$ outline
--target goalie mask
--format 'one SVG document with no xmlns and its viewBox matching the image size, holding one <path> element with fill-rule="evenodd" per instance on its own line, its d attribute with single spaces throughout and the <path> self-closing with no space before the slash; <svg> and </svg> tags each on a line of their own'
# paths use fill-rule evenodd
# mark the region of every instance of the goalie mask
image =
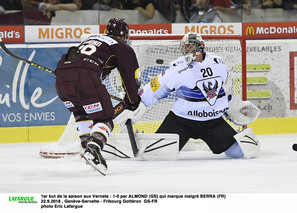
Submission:
<svg viewBox="0 0 297 213">
<path fill-rule="evenodd" d="M 205 46 L 204 42 L 202 38 L 199 34 L 193 32 L 189 32 L 182 38 L 180 44 L 180 48 L 182 53 L 185 57 L 188 63 L 189 63 L 196 59 L 196 57 L 204 52 L 204 48 Z"/>
<path fill-rule="evenodd" d="M 106 34 L 109 35 L 117 36 L 119 37 L 126 43 L 128 42 L 129 34 L 129 29 L 128 25 L 124 19 L 122 18 L 113 18 L 111 19 L 110 19 L 107 25 L 107 29 Z"/>
</svg>

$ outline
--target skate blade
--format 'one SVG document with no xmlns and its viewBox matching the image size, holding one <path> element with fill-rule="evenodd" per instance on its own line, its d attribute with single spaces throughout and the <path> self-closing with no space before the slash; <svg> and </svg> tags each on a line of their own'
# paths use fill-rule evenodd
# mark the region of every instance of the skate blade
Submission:
<svg viewBox="0 0 297 213">
<path fill-rule="evenodd" d="M 104 165 L 100 164 L 97 165 L 95 164 L 94 163 L 91 159 L 89 159 L 84 156 L 83 157 L 86 161 L 86 163 L 92 167 L 101 174 L 105 176 L 106 176 L 107 170 L 107 169 Z"/>
</svg>

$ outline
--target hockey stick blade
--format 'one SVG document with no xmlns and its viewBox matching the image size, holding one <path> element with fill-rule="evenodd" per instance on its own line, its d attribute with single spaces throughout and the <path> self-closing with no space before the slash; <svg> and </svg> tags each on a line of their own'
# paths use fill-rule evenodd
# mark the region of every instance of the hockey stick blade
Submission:
<svg viewBox="0 0 297 213">
<path fill-rule="evenodd" d="M 0 38 L 0 46 L 6 54 L 17 59 L 29 64 L 30 65 L 38 68 L 39 69 L 46 71 L 52 74 L 54 74 L 54 71 L 50 69 L 36 63 L 23 58 L 14 54 L 10 51 L 7 48 L 3 42 L 1 36 Z M 110 97 L 115 100 L 117 101 L 121 101 L 123 100 L 115 96 L 110 94 Z"/>
</svg>

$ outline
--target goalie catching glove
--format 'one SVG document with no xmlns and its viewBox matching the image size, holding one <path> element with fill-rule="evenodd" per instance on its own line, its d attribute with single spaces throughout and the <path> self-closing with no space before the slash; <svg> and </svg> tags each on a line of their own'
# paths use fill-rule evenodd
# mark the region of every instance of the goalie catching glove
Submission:
<svg viewBox="0 0 297 213">
<path fill-rule="evenodd" d="M 229 106 L 229 108 L 226 112 L 226 118 L 232 121 L 234 124 L 239 125 L 247 125 L 255 121 L 258 117 L 261 111 L 259 108 L 258 108 L 252 103 L 248 101 L 242 101 L 242 99 L 238 96 L 237 95 L 230 101 Z"/>
<path fill-rule="evenodd" d="M 140 101 L 136 104 L 126 104 L 124 105 L 125 109 L 114 119 L 114 122 L 119 124 L 120 125 L 124 125 L 128 119 L 131 119 L 132 123 L 135 123 L 139 121 L 146 111 L 146 106 Z M 126 100 L 126 98 L 124 99 Z M 124 102 L 126 103 L 128 102 Z"/>
</svg>

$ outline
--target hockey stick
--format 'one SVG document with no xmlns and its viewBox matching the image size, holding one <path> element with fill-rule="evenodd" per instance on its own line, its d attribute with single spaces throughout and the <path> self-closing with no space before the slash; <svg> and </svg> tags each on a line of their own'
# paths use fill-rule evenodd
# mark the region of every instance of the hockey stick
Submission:
<svg viewBox="0 0 297 213">
<path fill-rule="evenodd" d="M 133 126 L 131 120 L 132 119 L 128 119 L 125 124 L 127 128 L 128 133 L 131 145 L 134 157 L 136 158 L 140 156 L 145 150 L 144 151 L 145 147 L 143 150 L 138 149 L 137 144 L 137 142 L 135 134 L 133 130 Z M 122 102 L 118 104 L 114 107 L 114 114 L 113 119 L 115 119 L 121 112 L 125 110 L 125 108 L 123 104 L 123 102 Z"/>
<path fill-rule="evenodd" d="M 36 67 L 40 69 L 48 72 L 52 74 L 54 74 L 54 71 L 41 65 L 31 61 L 23 58 L 14 54 L 10 51 L 7 49 L 0 36 L 0 46 L 6 54 L 17 59 L 29 64 L 30 65 Z M 110 97 L 115 100 L 118 101 L 122 101 L 122 99 L 121 99 L 116 96 L 110 94 Z"/>
<path fill-rule="evenodd" d="M 31 64 L 29 65 L 34 66 L 38 68 L 53 74 L 54 72 L 54 71 L 43 66 L 28 60 L 18 56 L 9 51 L 6 47 L 1 38 L 0 36 L 0 45 L 4 52 L 8 55 L 15 58 L 25 62 L 26 63 Z"/>
<path fill-rule="evenodd" d="M 132 119 L 128 119 L 125 125 L 126 125 L 128 132 L 129 137 L 132 149 L 134 157 L 136 158 L 142 153 L 140 153 L 138 148 L 137 145 L 136 138 L 133 130 L 133 126 L 131 120 Z"/>
</svg>

